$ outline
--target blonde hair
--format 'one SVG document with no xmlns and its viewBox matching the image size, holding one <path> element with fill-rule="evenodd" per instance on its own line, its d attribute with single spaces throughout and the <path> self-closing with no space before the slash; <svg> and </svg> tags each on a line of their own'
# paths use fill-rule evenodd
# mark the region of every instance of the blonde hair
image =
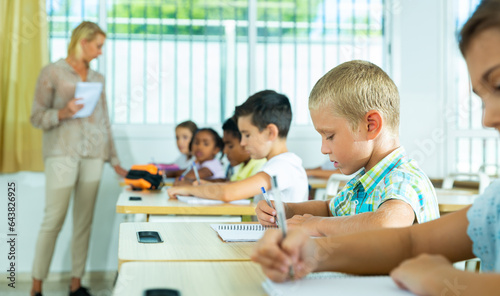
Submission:
<svg viewBox="0 0 500 296">
<path fill-rule="evenodd" d="M 106 33 L 96 24 L 88 21 L 84 21 L 77 26 L 72 32 L 70 43 L 68 47 L 68 56 L 75 55 L 76 57 L 80 57 L 82 51 L 80 42 L 83 39 L 90 41 L 94 40 L 99 33 L 105 37 L 106 37 Z"/>
<path fill-rule="evenodd" d="M 333 111 L 333 115 L 346 118 L 354 132 L 357 128 L 360 122 L 368 111 L 373 110 L 380 112 L 389 130 L 393 135 L 397 136 L 399 132 L 399 116 L 400 100 L 398 90 L 396 86 L 389 76 L 379 67 L 367 61 L 353 60 L 339 65 L 331 70 L 317 81 L 310 94 L 309 101 L 309 109 L 314 110 L 321 108 L 328 108 Z"/>
</svg>

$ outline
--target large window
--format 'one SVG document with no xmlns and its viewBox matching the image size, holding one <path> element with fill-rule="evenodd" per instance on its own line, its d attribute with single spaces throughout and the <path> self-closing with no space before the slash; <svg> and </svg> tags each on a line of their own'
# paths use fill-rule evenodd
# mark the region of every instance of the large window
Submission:
<svg viewBox="0 0 500 296">
<path fill-rule="evenodd" d="M 455 67 L 454 75 L 450 75 L 452 83 L 456 87 L 452 91 L 454 114 L 449 117 L 450 128 L 451 156 L 450 162 L 454 171 L 466 173 L 475 173 L 480 171 L 484 171 L 491 175 L 497 175 L 497 168 L 500 166 L 498 133 L 491 129 L 486 129 L 482 127 L 482 108 L 480 98 L 475 95 L 471 90 L 470 80 L 465 62 L 458 48 L 456 40 L 455 39 L 451 64 Z M 455 21 L 454 22 L 457 35 L 465 22 L 473 12 L 481 0 L 454 0 Z"/>
<path fill-rule="evenodd" d="M 350 59 L 365 59 L 385 68 L 384 0 L 250 0 L 246 1 L 192 0 L 150 0 L 146 1 L 124 0 L 47 0 L 50 29 L 50 52 L 52 61 L 65 56 L 72 28 L 83 20 L 98 22 L 108 34 L 103 56 L 91 66 L 106 75 L 106 88 L 112 121 L 116 124 L 170 124 L 193 118 L 199 125 L 216 124 L 231 116 L 235 106 L 241 103 L 253 92 L 264 89 L 273 89 L 286 94 L 292 102 L 295 124 L 302 125 L 309 124 L 307 101 L 308 95 L 316 80 L 332 67 Z"/>
</svg>

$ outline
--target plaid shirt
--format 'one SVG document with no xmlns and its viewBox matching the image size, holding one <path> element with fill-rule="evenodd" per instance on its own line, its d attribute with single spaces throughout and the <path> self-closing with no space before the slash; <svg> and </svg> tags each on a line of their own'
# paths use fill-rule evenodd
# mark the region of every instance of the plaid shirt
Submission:
<svg viewBox="0 0 500 296">
<path fill-rule="evenodd" d="M 434 188 L 429 179 L 422 170 L 418 167 L 416 162 L 408 157 L 404 149 L 400 147 L 388 155 L 367 172 L 363 169 L 352 179 L 345 186 L 330 202 L 330 210 L 333 216 L 345 216 L 368 212 L 375 212 L 381 204 L 388 200 L 394 199 L 403 201 L 409 204 L 413 210 L 419 223 L 426 222 L 440 217 L 437 199 Z"/>
</svg>

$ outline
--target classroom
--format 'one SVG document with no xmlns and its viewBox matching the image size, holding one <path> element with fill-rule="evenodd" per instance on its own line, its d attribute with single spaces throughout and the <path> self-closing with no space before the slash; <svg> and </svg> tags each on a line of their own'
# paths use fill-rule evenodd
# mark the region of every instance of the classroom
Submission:
<svg viewBox="0 0 500 296">
<path fill-rule="evenodd" d="M 500 104 L 498 87 L 500 79 L 500 17 L 500 0 L 250 0 L 246 1 L 90 0 L 5 0 L 0 2 L 0 99 L 0 222 L 0 295 L 302 295 L 306 293 L 329 295 L 333 286 L 343 295 L 498 295 L 500 290 L 500 215 L 500 198 L 494 199 L 500 167 Z M 375 252 L 389 247 L 395 251 L 383 256 Z"/>
</svg>

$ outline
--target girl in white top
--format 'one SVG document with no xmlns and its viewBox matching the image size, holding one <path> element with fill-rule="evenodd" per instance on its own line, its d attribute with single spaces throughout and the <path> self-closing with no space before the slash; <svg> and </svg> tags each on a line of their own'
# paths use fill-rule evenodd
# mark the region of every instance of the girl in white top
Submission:
<svg viewBox="0 0 500 296">
<path fill-rule="evenodd" d="M 190 144 L 193 136 L 198 129 L 196 124 L 193 121 L 189 120 L 180 123 L 175 127 L 176 142 L 178 149 L 181 153 L 175 160 L 172 164 L 156 164 L 160 170 L 164 170 L 167 177 L 178 177 L 191 165 L 192 161 L 192 155 L 190 149 Z"/>
<path fill-rule="evenodd" d="M 185 121 L 177 125 L 175 130 L 176 138 L 176 143 L 179 150 L 182 154 L 173 162 L 178 166 L 180 170 L 185 170 L 189 166 L 190 162 L 192 156 L 190 150 L 190 146 L 189 146 L 193 136 L 197 130 L 197 126 L 194 122 L 189 120 L 190 121 Z"/>
</svg>

